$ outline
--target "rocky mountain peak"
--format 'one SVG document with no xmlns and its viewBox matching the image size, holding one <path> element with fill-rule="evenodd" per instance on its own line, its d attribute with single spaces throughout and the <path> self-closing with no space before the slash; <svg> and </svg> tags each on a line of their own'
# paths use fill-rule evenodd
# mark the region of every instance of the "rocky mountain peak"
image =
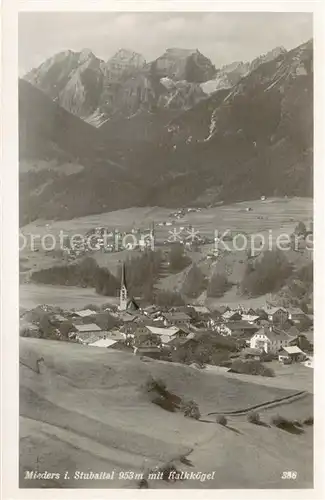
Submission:
<svg viewBox="0 0 325 500">
<path fill-rule="evenodd" d="M 84 48 L 80 53 L 78 61 L 79 64 L 82 64 L 88 60 L 91 59 L 95 58 L 95 56 L 91 50 L 92 49 L 86 48 Z"/>
<path fill-rule="evenodd" d="M 288 52 L 278 47 L 256 59 L 256 68 L 250 71 L 250 63 L 233 63 L 216 71 L 209 59 L 196 50 L 169 48 L 155 61 L 140 69 L 132 70 L 133 52 L 122 49 L 109 61 L 117 64 L 108 69 L 105 63 L 83 51 L 86 62 L 79 64 L 80 52 L 68 52 L 55 56 L 36 69 L 30 86 L 26 81 L 20 83 L 20 154 L 23 159 L 53 158 L 56 162 L 76 159 L 85 169 L 67 177 L 67 183 L 49 170 L 44 189 L 34 195 L 39 186 L 44 184 L 44 177 L 24 178 L 25 195 L 20 206 L 24 217 L 30 220 L 36 219 L 42 206 L 42 215 L 51 218 L 69 218 L 134 206 L 184 206 L 195 203 L 203 204 L 255 199 L 261 196 L 306 196 L 312 193 L 313 139 L 313 47 L 311 40 Z M 100 129 L 88 126 L 87 121 Z"/>
<path fill-rule="evenodd" d="M 213 77 L 216 71 L 216 70 L 210 59 L 209 59 L 199 52 L 198 49 L 186 49 L 174 47 L 166 49 L 165 53 L 150 64 L 152 72 L 161 78 L 166 77 L 178 80 L 187 80 L 188 82 L 199 83 L 206 81 Z"/>
<path fill-rule="evenodd" d="M 287 51 L 284 47 L 280 46 L 279 46 L 256 58 L 251 62 L 250 67 L 250 71 L 254 70 L 256 68 L 260 65 L 273 60 L 280 56 L 280 55 L 284 55 Z"/>
<path fill-rule="evenodd" d="M 117 63 L 127 66 L 127 65 L 138 68 L 144 66 L 145 62 L 145 58 L 141 54 L 136 52 L 129 49 L 122 48 L 117 51 L 115 55 L 108 59 L 107 64 L 110 67 Z"/>
<path fill-rule="evenodd" d="M 167 48 L 165 52 L 165 54 L 168 54 L 169 56 L 178 57 L 187 57 L 198 51 L 197 49 L 187 49 L 175 47 L 171 47 L 173 48 Z"/>
</svg>

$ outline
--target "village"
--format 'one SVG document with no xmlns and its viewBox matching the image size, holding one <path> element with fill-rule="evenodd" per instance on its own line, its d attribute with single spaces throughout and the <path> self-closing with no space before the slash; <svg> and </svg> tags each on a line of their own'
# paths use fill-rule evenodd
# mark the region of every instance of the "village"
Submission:
<svg viewBox="0 0 325 500">
<path fill-rule="evenodd" d="M 313 369 L 313 315 L 304 312 L 298 308 L 271 307 L 267 305 L 259 309 L 247 308 L 240 305 L 230 307 L 225 305 L 213 310 L 203 305 L 190 304 L 177 307 L 161 307 L 157 305 L 141 305 L 141 301 L 129 296 L 124 264 L 123 264 L 118 306 L 109 304 L 99 307 L 89 306 L 81 310 L 62 310 L 57 307 L 42 305 L 31 311 L 22 311 L 20 321 L 20 336 L 75 342 L 85 346 L 126 351 L 146 361 L 153 358 L 168 361 L 185 363 L 201 369 L 209 365 L 218 365 L 233 372 L 274 376 L 273 370 L 265 368 L 264 362 L 275 362 L 281 365 L 297 363 Z"/>
<path fill-rule="evenodd" d="M 178 214 L 184 213 L 181 210 L 174 214 L 175 218 L 170 221 L 162 221 L 158 223 L 156 228 L 153 220 L 149 227 L 142 228 L 134 226 L 127 231 L 122 231 L 117 228 L 112 229 L 102 226 L 95 227 L 86 232 L 84 236 L 72 242 L 68 237 L 64 243 L 63 248 L 63 254 L 69 261 L 73 261 L 81 257 L 96 251 L 107 253 L 120 252 L 124 250 L 137 250 L 143 252 L 154 247 L 168 245 L 171 243 L 173 235 L 178 243 L 182 244 L 189 250 L 196 248 L 200 245 L 214 244 L 215 238 L 199 234 L 199 232 L 194 230 L 192 225 L 184 222 L 184 226 L 175 226 L 176 221 L 183 217 Z M 156 237 L 156 231 L 162 233 L 162 229 L 166 229 L 158 240 Z M 166 232 L 167 227 L 172 229 Z M 187 209 L 190 211 L 195 211 L 195 209 Z M 209 253 L 213 256 L 213 250 Z"/>
</svg>

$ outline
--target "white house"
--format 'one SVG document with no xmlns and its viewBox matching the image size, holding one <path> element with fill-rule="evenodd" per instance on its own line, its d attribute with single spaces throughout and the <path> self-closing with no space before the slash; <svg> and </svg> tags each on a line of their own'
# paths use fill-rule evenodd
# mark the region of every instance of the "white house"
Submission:
<svg viewBox="0 0 325 500">
<path fill-rule="evenodd" d="M 275 354 L 281 349 L 288 346 L 291 338 L 287 333 L 283 331 L 273 327 L 266 327 L 259 330 L 251 337 L 250 342 L 250 347 L 256 349 L 261 349 L 267 353 L 271 353 Z"/>
</svg>

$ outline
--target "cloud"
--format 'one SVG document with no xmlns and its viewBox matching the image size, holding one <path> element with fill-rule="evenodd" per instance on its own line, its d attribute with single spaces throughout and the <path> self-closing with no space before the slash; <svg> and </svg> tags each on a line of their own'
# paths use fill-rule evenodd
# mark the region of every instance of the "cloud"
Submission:
<svg viewBox="0 0 325 500">
<path fill-rule="evenodd" d="M 153 60 L 164 52 L 168 47 L 197 48 L 218 67 L 236 60 L 250 60 L 280 44 L 289 50 L 312 37 L 312 13 L 252 13 L 246 12 L 218 13 L 200 12 L 190 13 L 186 12 L 142 13 L 100 13 L 96 12 L 92 13 L 31 13 L 19 14 L 19 68 L 24 72 L 38 65 L 53 54 L 66 49 L 78 51 L 85 47 L 89 47 L 99 57 L 106 60 L 122 47 L 129 48 L 143 54 L 148 61 Z"/>
</svg>

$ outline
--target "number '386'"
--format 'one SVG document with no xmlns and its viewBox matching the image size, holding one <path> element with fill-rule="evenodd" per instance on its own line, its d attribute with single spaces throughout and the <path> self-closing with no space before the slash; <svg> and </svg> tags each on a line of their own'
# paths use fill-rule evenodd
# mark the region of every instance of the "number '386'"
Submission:
<svg viewBox="0 0 325 500">
<path fill-rule="evenodd" d="M 298 475 L 296 471 L 283 471 L 282 475 L 282 479 L 296 479 Z"/>
</svg>

